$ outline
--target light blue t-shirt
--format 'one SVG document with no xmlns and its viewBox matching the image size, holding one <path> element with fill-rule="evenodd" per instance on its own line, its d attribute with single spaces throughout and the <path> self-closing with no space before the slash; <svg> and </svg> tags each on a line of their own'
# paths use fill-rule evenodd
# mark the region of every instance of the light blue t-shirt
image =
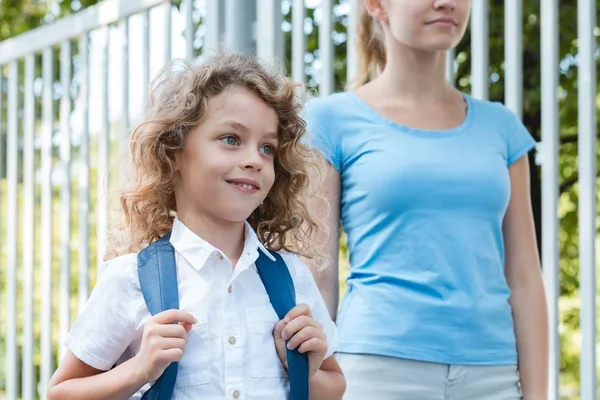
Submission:
<svg viewBox="0 0 600 400">
<path fill-rule="evenodd" d="M 508 302 L 510 293 L 504 274 L 504 251 L 502 223 L 510 198 L 509 167 L 534 147 L 535 141 L 515 115 L 500 103 L 481 101 L 465 95 L 468 110 L 464 122 L 454 129 L 435 131 L 413 129 L 387 120 L 350 91 L 309 101 L 305 116 L 311 141 L 330 161 L 342 177 L 341 221 L 348 238 L 350 265 L 348 288 L 338 318 L 340 352 L 372 354 L 451 364 L 507 365 L 517 363 L 517 352 L 511 308 Z"/>
</svg>

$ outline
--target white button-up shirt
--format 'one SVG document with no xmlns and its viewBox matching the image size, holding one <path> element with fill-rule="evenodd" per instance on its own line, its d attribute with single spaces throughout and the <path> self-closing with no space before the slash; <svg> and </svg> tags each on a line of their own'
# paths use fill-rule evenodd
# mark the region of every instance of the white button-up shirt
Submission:
<svg viewBox="0 0 600 400">
<path fill-rule="evenodd" d="M 176 218 L 170 240 L 175 249 L 179 287 L 180 309 L 190 312 L 198 321 L 188 335 L 188 341 L 179 368 L 173 400 L 214 400 L 218 399 L 275 400 L 288 399 L 289 385 L 286 372 L 277 355 L 272 333 L 278 317 L 271 305 L 254 263 L 260 251 L 273 258 L 260 242 L 251 227 L 246 223 L 244 250 L 234 270 L 228 259 L 217 249 L 193 233 Z M 76 357 L 94 368 L 105 370 L 134 356 L 140 348 L 144 324 L 150 316 L 141 293 L 137 271 L 137 254 L 128 254 L 107 262 L 83 311 L 74 324 L 66 340 L 66 346 Z M 326 358 L 333 354 L 337 339 L 337 330 L 331 319 L 311 273 L 298 256 L 288 253 L 281 253 L 289 269 L 295 285 L 297 304 L 304 303 L 310 307 L 314 319 L 322 324 L 328 343 Z M 132 399 L 140 398 L 149 385 L 145 385 Z"/>
</svg>

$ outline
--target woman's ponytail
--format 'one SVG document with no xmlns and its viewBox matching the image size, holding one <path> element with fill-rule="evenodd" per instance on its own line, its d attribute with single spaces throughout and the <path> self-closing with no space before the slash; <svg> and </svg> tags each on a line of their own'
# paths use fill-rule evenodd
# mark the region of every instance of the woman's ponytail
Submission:
<svg viewBox="0 0 600 400">
<path fill-rule="evenodd" d="M 378 75 L 384 69 L 386 62 L 386 58 L 383 29 L 380 23 L 369 15 L 364 5 L 360 7 L 360 15 L 358 21 L 358 29 L 357 52 L 360 68 L 357 82 L 357 86 L 364 84 Z"/>
</svg>

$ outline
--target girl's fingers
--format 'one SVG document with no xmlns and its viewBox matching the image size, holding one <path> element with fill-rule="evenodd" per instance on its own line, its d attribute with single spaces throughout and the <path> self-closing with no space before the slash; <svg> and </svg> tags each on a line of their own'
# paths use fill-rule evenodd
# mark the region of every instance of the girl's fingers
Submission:
<svg viewBox="0 0 600 400">
<path fill-rule="evenodd" d="M 179 338 L 162 338 L 158 341 L 158 345 L 160 349 L 166 350 L 175 348 L 184 349 L 186 345 L 187 341 L 185 339 Z"/>
<path fill-rule="evenodd" d="M 165 361 L 170 362 L 176 362 L 180 360 L 183 356 L 183 350 L 179 348 L 170 348 L 172 349 L 163 350 L 160 355 L 160 358 Z"/>
<path fill-rule="evenodd" d="M 187 340 L 187 330 L 185 326 L 181 324 L 170 324 L 166 325 L 157 325 L 152 328 L 153 334 L 163 337 L 179 338 L 183 338 Z"/>
<path fill-rule="evenodd" d="M 288 313 L 284 319 L 287 323 L 298 317 L 302 315 L 304 315 L 308 316 L 312 318 L 312 314 L 310 308 L 305 304 L 303 303 L 296 306 L 291 310 Z"/>
<path fill-rule="evenodd" d="M 186 332 L 189 332 L 193 327 L 193 325 L 185 322 L 180 322 L 179 324 L 184 327 Z"/>
<path fill-rule="evenodd" d="M 304 315 L 302 315 L 288 322 L 283 330 L 281 335 L 283 339 L 287 340 L 298 332 L 306 327 L 311 326 L 317 329 L 321 328 L 319 323 L 317 322 L 311 317 Z"/>
<path fill-rule="evenodd" d="M 311 338 L 300 345 L 298 349 L 299 353 L 305 353 L 309 352 L 320 353 L 325 354 L 327 350 L 327 343 L 322 340 L 318 338 Z"/>
<path fill-rule="evenodd" d="M 274 329 L 273 332 L 274 337 L 276 340 L 282 338 L 282 332 L 284 329 L 286 325 L 285 321 L 281 320 L 276 324 Z"/>
<path fill-rule="evenodd" d="M 194 324 L 197 322 L 196 318 L 188 312 L 182 310 L 170 309 L 157 314 L 151 318 L 158 324 L 170 324 L 174 322 L 184 322 Z"/>
<path fill-rule="evenodd" d="M 320 330 L 312 326 L 307 326 L 292 336 L 289 340 L 287 345 L 288 349 L 293 350 L 302 344 L 314 338 L 323 341 L 327 340 L 325 334 Z"/>
</svg>

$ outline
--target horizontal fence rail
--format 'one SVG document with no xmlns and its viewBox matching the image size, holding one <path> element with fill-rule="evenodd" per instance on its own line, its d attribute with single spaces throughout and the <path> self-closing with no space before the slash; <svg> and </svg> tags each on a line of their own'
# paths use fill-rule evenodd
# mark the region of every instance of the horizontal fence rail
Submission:
<svg viewBox="0 0 600 400">
<path fill-rule="evenodd" d="M 83 309 L 108 247 L 111 211 L 118 205 L 112 193 L 127 179 L 121 159 L 131 127 L 142 119 L 152 78 L 170 58 L 208 57 L 223 49 L 252 53 L 265 60 L 279 62 L 295 81 L 304 82 L 323 96 L 351 87 L 359 75 L 360 55 L 355 46 L 361 0 L 185 0 L 176 3 L 164 0 L 105 0 L 80 12 L 0 43 L 0 249 L 0 385 L 0 399 L 44 399 L 48 382 L 65 350 L 63 344 L 72 322 Z M 596 1 L 577 0 L 578 79 L 578 145 L 579 281 L 581 340 L 580 399 L 591 400 L 597 397 L 596 258 L 597 94 Z M 536 158 L 541 166 L 541 253 L 550 324 L 549 399 L 561 399 L 560 317 L 559 308 L 560 295 L 559 144 L 561 134 L 559 68 L 559 0 L 549 0 L 537 10 L 539 17 L 541 88 L 540 121 L 541 140 Z M 481 99 L 493 97 L 492 85 L 500 78 L 490 67 L 495 55 L 490 53 L 491 1 L 474 0 L 469 30 L 470 54 L 454 49 L 447 53 L 447 81 Z M 503 97 L 505 104 L 520 118 L 524 111 L 524 0 L 504 0 L 504 28 Z"/>
</svg>

